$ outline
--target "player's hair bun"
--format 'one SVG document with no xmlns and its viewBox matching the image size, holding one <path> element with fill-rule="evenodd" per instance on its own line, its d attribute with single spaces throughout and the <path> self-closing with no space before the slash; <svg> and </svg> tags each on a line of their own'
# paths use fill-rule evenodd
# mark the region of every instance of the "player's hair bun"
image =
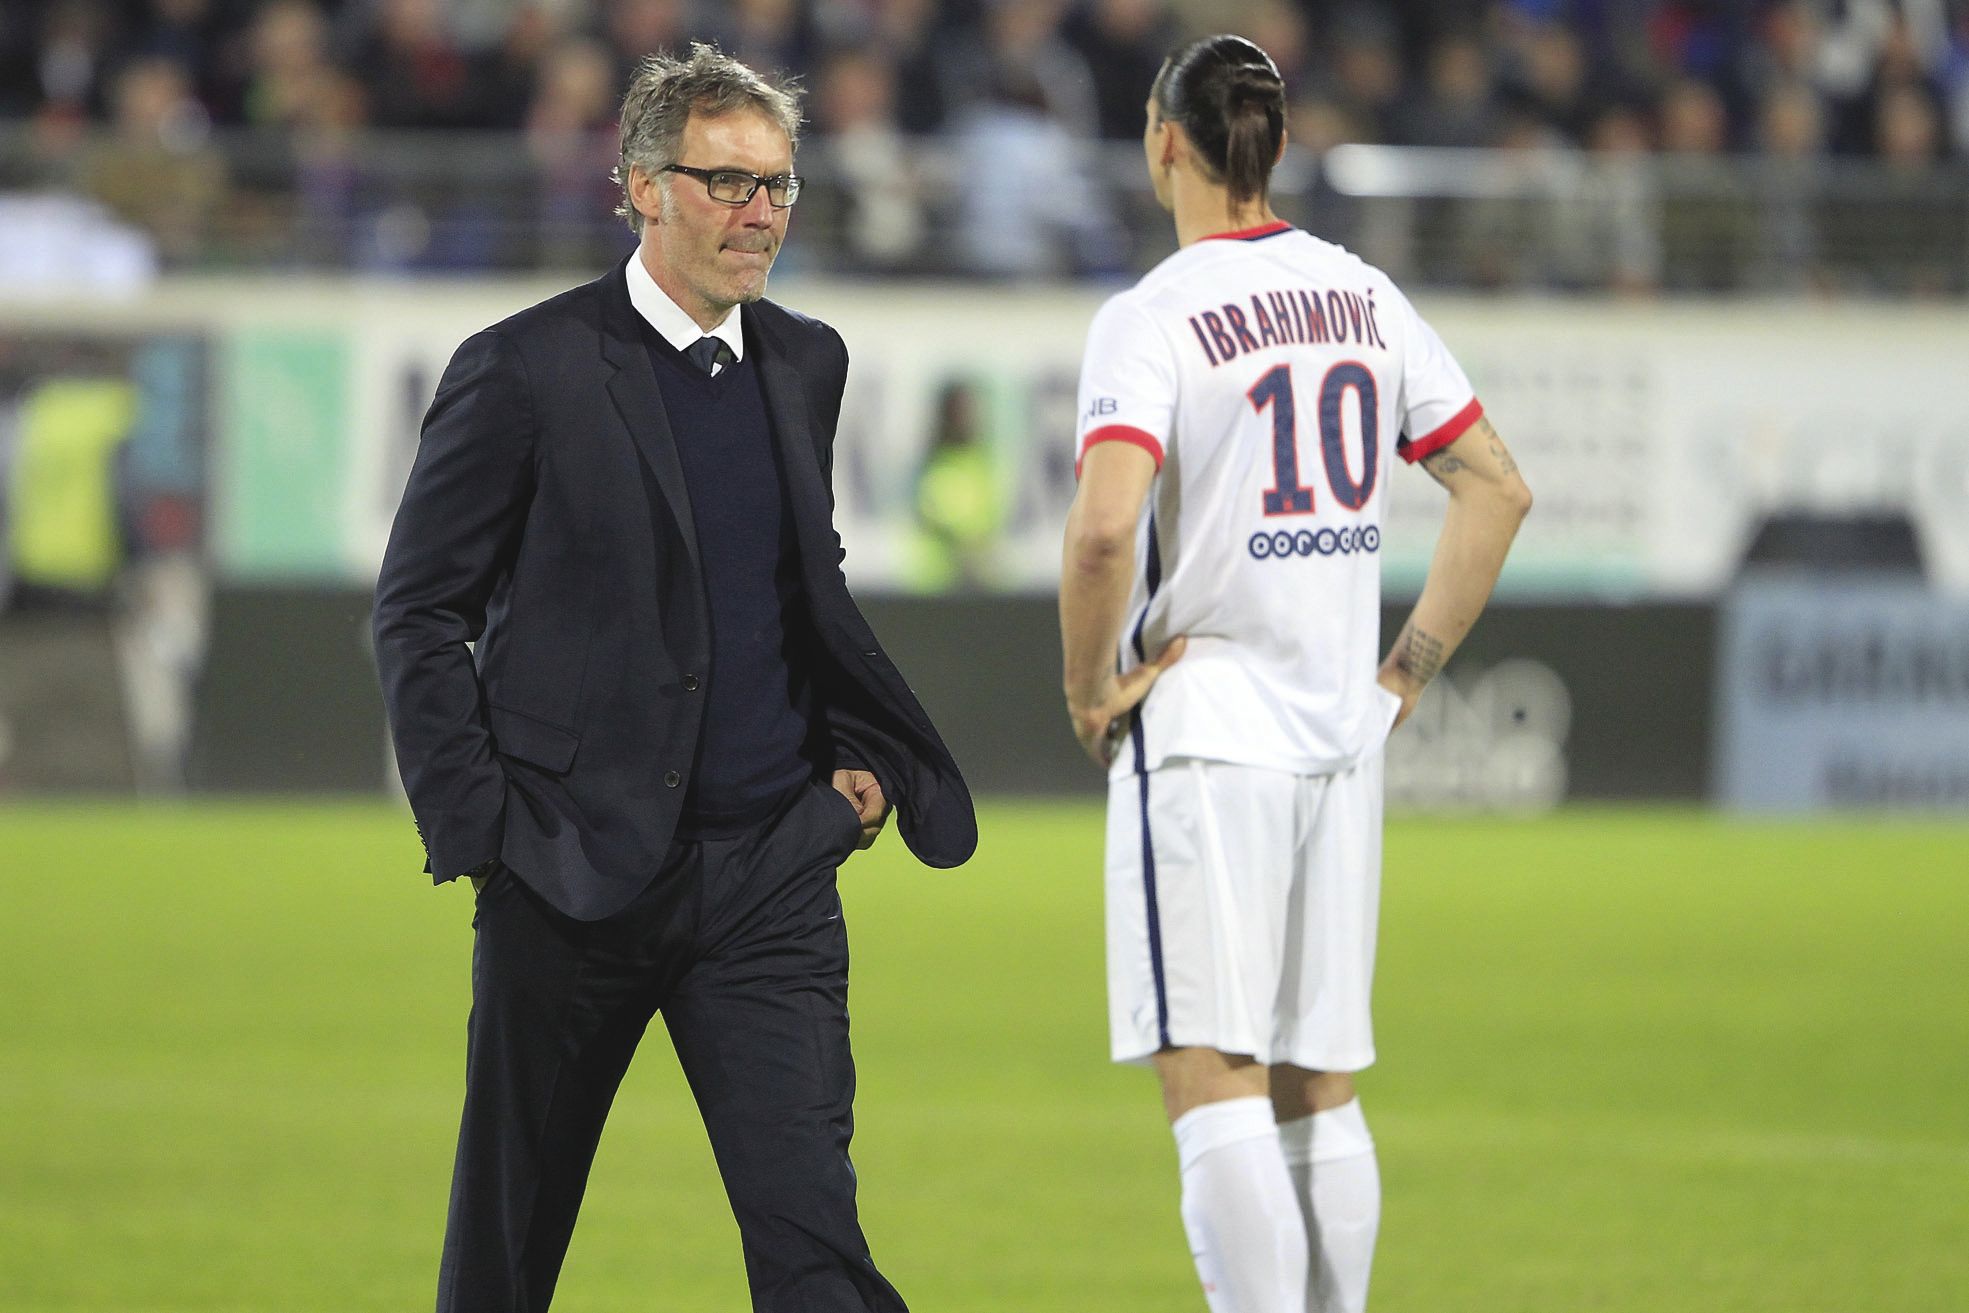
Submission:
<svg viewBox="0 0 1969 1313">
<path fill-rule="evenodd" d="M 1250 104 L 1269 108 L 1275 105 L 1282 109 L 1283 101 L 1283 81 L 1275 68 L 1266 63 L 1241 65 L 1228 70 L 1222 80 L 1223 93 L 1226 108 L 1234 111 Z"/>
<path fill-rule="evenodd" d="M 1195 41 L 1170 53 L 1158 74 L 1151 95 L 1163 117 L 1181 125 L 1207 167 L 1228 189 L 1236 202 L 1264 195 L 1283 138 L 1285 123 L 1285 87 L 1276 65 L 1262 49 L 1245 38 L 1224 34 Z"/>
</svg>

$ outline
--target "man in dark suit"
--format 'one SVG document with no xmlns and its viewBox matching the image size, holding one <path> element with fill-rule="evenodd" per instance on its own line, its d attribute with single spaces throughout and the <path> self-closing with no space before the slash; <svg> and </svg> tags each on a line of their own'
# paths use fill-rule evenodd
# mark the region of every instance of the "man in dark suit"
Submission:
<svg viewBox="0 0 1969 1313">
<path fill-rule="evenodd" d="M 701 46 L 687 59 L 646 60 L 623 103 L 621 181 L 640 247 L 622 269 L 529 309 L 463 343 L 440 382 L 385 558 L 375 608 L 377 651 L 402 773 L 437 882 L 471 874 L 478 896 L 465 1102 L 440 1279 L 439 1311 L 536 1313 L 548 1307 L 607 1109 L 648 1020 L 660 1011 L 699 1106 L 741 1231 L 755 1309 L 811 1312 L 905 1308 L 873 1264 L 855 1214 L 845 934 L 834 880 L 838 862 L 875 839 L 893 803 L 905 842 L 927 864 L 957 866 L 975 849 L 975 815 L 956 765 L 847 593 L 831 516 L 830 457 L 848 359 L 834 330 L 760 298 L 800 186 L 791 164 L 799 112 L 789 91 Z"/>
</svg>

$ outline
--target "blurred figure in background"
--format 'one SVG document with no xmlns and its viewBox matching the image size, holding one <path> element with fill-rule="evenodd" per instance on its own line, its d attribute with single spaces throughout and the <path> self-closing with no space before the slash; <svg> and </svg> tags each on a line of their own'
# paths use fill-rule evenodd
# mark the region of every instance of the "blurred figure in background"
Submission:
<svg viewBox="0 0 1969 1313">
<path fill-rule="evenodd" d="M 796 74 L 812 67 L 815 41 L 813 5 L 799 0 L 727 0 L 726 4 L 713 11 L 710 26 L 718 45 L 753 67 L 783 69 Z"/>
<path fill-rule="evenodd" d="M 608 49 L 598 41 L 572 37 L 550 51 L 525 114 L 525 143 L 535 168 L 534 235 L 539 263 L 549 268 L 574 267 L 594 261 L 602 234 L 614 235 L 615 225 L 601 222 L 614 189 L 608 176 L 615 157 L 616 95 Z"/>
<path fill-rule="evenodd" d="M 1849 221 L 1860 225 L 1847 233 L 1848 250 L 1869 256 L 1861 273 L 1869 289 L 1928 298 L 1962 291 L 1964 179 L 1960 171 L 1936 169 L 1945 145 L 1939 111 L 1925 88 L 1900 84 L 1885 91 L 1878 102 L 1874 126 L 1875 146 L 1886 172 L 1864 204 L 1845 207 Z"/>
<path fill-rule="evenodd" d="M 1393 139 L 1403 144 L 1439 147 L 1476 148 L 1491 144 L 1498 130 L 1491 69 L 1483 43 L 1471 36 L 1453 36 L 1435 45 L 1428 58 L 1426 83 L 1421 93 L 1403 100 L 1392 117 Z"/>
<path fill-rule="evenodd" d="M 1403 77 L 1392 19 L 1377 10 L 1354 8 L 1343 13 L 1330 45 L 1330 79 L 1325 85 L 1326 96 L 1339 106 L 1356 126 L 1356 140 L 1371 143 L 1391 142 L 1403 88 Z"/>
<path fill-rule="evenodd" d="M 1152 79 L 1166 52 L 1176 43 L 1177 27 L 1163 0 L 1093 0 L 1069 12 L 1063 32 L 1085 61 L 1092 77 L 1099 135 L 1106 139 L 1132 141 L 1139 133 L 1141 110 L 1140 88 Z"/>
<path fill-rule="evenodd" d="M 494 44 L 475 69 L 477 120 L 482 126 L 515 129 L 523 127 L 546 66 L 586 16 L 586 9 L 566 0 L 523 0 Z M 616 89 L 616 70 L 612 59 L 606 61 L 605 82 L 611 95 Z"/>
<path fill-rule="evenodd" d="M 109 71 L 113 63 L 114 14 L 104 0 L 59 0 L 43 9 L 30 63 L 36 100 L 35 116 L 43 126 L 72 125 L 109 116 L 113 100 L 108 93 Z"/>
<path fill-rule="evenodd" d="M 1823 183 L 1823 119 L 1819 98 L 1809 86 L 1794 82 L 1771 86 L 1759 110 L 1757 137 L 1763 157 L 1751 178 L 1757 197 L 1759 220 L 1755 261 L 1749 278 L 1754 286 L 1771 291 L 1797 292 L 1824 288 L 1817 202 Z"/>
<path fill-rule="evenodd" d="M 999 0 L 986 9 L 980 41 L 947 42 L 941 54 L 941 69 L 951 110 L 960 115 L 967 109 L 1012 103 L 1024 104 L 1050 121 L 1066 136 L 1084 141 L 1095 136 L 1098 123 L 1093 78 L 1084 59 L 1060 35 L 1062 0 Z"/>
<path fill-rule="evenodd" d="M 165 58 L 185 70 L 196 97 L 210 110 L 221 104 L 224 54 L 229 35 L 218 9 L 218 0 L 146 0 L 128 45 L 127 56 Z"/>
<path fill-rule="evenodd" d="M 473 91 L 470 62 L 451 33 L 442 0 L 381 0 L 375 27 L 362 44 L 353 65 L 366 79 L 371 117 L 379 127 L 437 129 L 473 126 Z"/>
<path fill-rule="evenodd" d="M 1585 140 L 1594 113 L 1586 98 L 1588 58 L 1576 33 L 1557 22 L 1531 21 L 1512 24 L 1507 29 L 1505 79 L 1506 93 L 1515 108 L 1537 120 L 1562 138 L 1577 142 Z"/>
<path fill-rule="evenodd" d="M 1578 185 L 1554 193 L 1544 263 L 1549 280 L 1569 292 L 1600 288 L 1625 296 L 1652 294 L 1661 284 L 1663 259 L 1659 236 L 1662 203 L 1648 159 L 1652 137 L 1643 111 L 1635 105 L 1614 104 L 1601 111 L 1589 130 L 1589 150 Z"/>
<path fill-rule="evenodd" d="M 959 115 L 953 130 L 956 187 L 958 248 L 964 271 L 993 278 L 1036 278 L 1122 268 L 1127 259 L 1126 234 L 1110 223 L 1106 189 L 1097 158 L 1087 142 L 1053 114 L 1048 94 L 1033 71 L 1009 60 L 999 65 L 991 89 Z"/>
<path fill-rule="evenodd" d="M 226 173 L 223 159 L 209 142 L 209 117 L 194 96 L 184 69 L 168 59 L 146 58 L 129 63 L 116 77 L 113 95 L 115 114 L 113 134 L 93 145 L 80 160 L 75 180 L 82 189 L 146 232 L 167 264 L 183 265 L 201 258 L 211 238 L 211 219 L 225 195 Z"/>
<path fill-rule="evenodd" d="M 364 177 L 362 165 L 363 134 L 368 126 L 366 89 L 358 79 L 341 68 L 325 66 L 312 75 L 313 94 L 305 100 L 292 123 L 295 184 L 293 227 L 295 253 L 302 262 L 344 267 L 353 259 L 357 232 L 365 213 Z"/>
<path fill-rule="evenodd" d="M 1000 470 L 991 449 L 982 411 L 984 400 L 978 381 L 952 378 L 939 391 L 935 428 L 916 481 L 914 505 L 916 532 L 909 571 L 911 587 L 925 593 L 986 590 L 995 582 L 993 552 L 1005 523 L 1007 508 Z"/>
<path fill-rule="evenodd" d="M 894 115 L 894 78 L 887 61 L 864 49 L 841 49 L 823 63 L 816 95 L 816 124 L 826 141 L 826 161 L 839 192 L 835 222 L 848 269 L 866 272 L 898 272 L 913 269 L 922 257 L 927 225 L 920 151 L 902 135 Z"/>
<path fill-rule="evenodd" d="M 894 104 L 898 128 L 907 135 L 925 135 L 943 128 L 951 109 L 943 82 L 938 50 L 943 40 L 938 0 L 871 0 L 873 14 L 843 25 L 835 40 L 864 45 L 894 69 Z"/>
<path fill-rule="evenodd" d="M 639 62 L 653 52 L 675 49 L 686 38 L 689 20 L 683 0 L 597 0 L 603 17 L 602 24 L 615 68 L 614 82 L 618 88 L 627 86 Z"/>
<path fill-rule="evenodd" d="M 309 115 L 322 92 L 324 77 L 331 68 L 327 22 L 312 0 L 274 0 L 259 10 L 245 42 L 246 62 L 237 98 L 244 123 L 259 127 L 290 128 Z"/>
<path fill-rule="evenodd" d="M 1723 99 L 1713 87 L 1689 77 L 1671 84 L 1660 104 L 1663 197 L 1661 218 L 1662 282 L 1670 291 L 1716 293 L 1734 290 L 1741 285 L 1756 253 L 1756 216 L 1739 166 L 1728 154 L 1728 119 Z"/>
</svg>

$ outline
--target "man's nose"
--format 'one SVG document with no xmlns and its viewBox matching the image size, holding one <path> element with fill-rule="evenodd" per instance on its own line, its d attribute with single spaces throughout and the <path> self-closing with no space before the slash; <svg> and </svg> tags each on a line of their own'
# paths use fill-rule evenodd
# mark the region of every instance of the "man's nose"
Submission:
<svg viewBox="0 0 1969 1313">
<path fill-rule="evenodd" d="M 770 201 L 768 189 L 762 185 L 755 192 L 750 201 L 740 208 L 740 220 L 743 225 L 750 228 L 762 228 L 771 226 L 775 213 Z"/>
</svg>

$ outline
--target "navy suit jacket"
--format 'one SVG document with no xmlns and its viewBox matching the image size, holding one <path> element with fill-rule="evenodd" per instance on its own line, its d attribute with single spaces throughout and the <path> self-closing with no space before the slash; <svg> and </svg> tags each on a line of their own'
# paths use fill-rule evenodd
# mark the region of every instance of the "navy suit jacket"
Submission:
<svg viewBox="0 0 1969 1313">
<path fill-rule="evenodd" d="M 385 555 L 373 613 L 376 653 L 400 769 L 434 878 L 441 883 L 496 857 L 555 906 L 578 919 L 599 919 L 627 905 L 654 875 L 672 841 L 699 737 L 709 652 L 707 606 L 685 479 L 621 268 L 524 311 L 463 342 L 441 378 Z M 893 805 L 902 839 L 925 864 L 955 867 L 974 852 L 977 826 L 969 793 L 950 754 L 848 593 L 832 519 L 831 452 L 847 369 L 847 349 L 831 327 L 765 300 L 744 308 L 747 356 L 755 359 L 785 480 L 814 640 L 806 653 L 836 765 L 872 769 Z"/>
</svg>

